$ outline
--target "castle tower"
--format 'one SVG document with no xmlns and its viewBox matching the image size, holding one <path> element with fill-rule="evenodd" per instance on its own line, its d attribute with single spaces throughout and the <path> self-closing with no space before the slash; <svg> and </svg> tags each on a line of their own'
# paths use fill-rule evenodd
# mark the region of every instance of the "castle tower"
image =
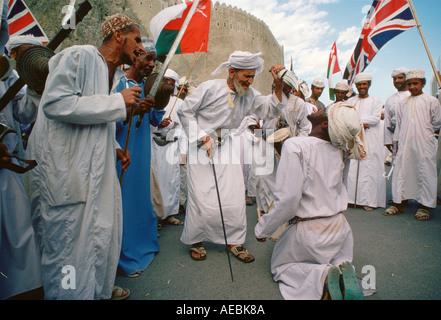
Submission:
<svg viewBox="0 0 441 320">
<path fill-rule="evenodd" d="M 228 60 L 230 53 L 237 50 L 253 52 L 262 52 L 262 57 L 265 62 L 264 71 L 256 77 L 253 87 L 263 94 L 271 93 L 272 76 L 268 71 L 273 63 L 284 65 L 283 46 L 279 45 L 267 25 L 261 20 L 238 8 L 212 1 L 210 29 L 208 47 L 208 53 L 200 53 L 189 78 L 190 83 L 195 87 L 204 81 L 215 78 L 211 74 L 220 64 Z M 127 0 L 127 4 L 137 16 L 151 37 L 149 26 L 150 20 L 164 8 L 183 3 L 179 0 Z M 174 55 L 169 67 L 174 70 L 182 77 L 187 75 L 198 53 Z M 216 75 L 216 78 L 227 78 L 227 73 Z"/>
</svg>

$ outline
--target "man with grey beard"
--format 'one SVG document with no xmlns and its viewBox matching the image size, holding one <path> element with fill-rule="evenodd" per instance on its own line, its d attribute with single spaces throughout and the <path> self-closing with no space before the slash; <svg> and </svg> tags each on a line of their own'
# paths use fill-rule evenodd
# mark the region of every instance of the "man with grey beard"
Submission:
<svg viewBox="0 0 441 320">
<path fill-rule="evenodd" d="M 210 80 L 201 84 L 185 99 L 182 107 L 178 112 L 183 128 L 189 138 L 188 177 L 188 196 L 184 229 L 180 241 L 191 246 L 190 255 L 193 260 L 205 260 L 207 255 L 202 243 L 206 241 L 223 245 L 225 242 L 218 198 L 211 162 L 215 164 L 216 177 L 220 193 L 220 197 L 225 225 L 225 231 L 231 253 L 243 262 L 251 262 L 255 259 L 243 246 L 246 236 L 246 222 L 245 189 L 240 158 L 240 134 L 237 130 L 245 116 L 254 114 L 261 119 L 270 119 L 278 116 L 287 102 L 286 96 L 282 94 L 283 81 L 277 77 L 277 73 L 285 67 L 278 65 L 273 65 L 270 70 L 275 82 L 274 94 L 264 96 L 251 87 L 256 75 L 262 72 L 264 65 L 259 53 L 253 54 L 248 52 L 236 51 L 231 54 L 228 61 L 221 64 L 212 74 L 216 75 L 224 71 L 228 71 L 227 79 Z"/>
</svg>

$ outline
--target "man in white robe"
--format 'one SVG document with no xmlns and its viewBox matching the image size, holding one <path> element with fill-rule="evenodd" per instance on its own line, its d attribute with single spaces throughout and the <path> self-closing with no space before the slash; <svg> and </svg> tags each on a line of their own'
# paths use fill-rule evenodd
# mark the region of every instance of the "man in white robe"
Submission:
<svg viewBox="0 0 441 320">
<path fill-rule="evenodd" d="M 407 89 L 406 78 L 406 74 L 409 70 L 405 68 L 399 68 L 394 70 L 393 69 L 391 76 L 393 80 L 393 84 L 397 91 L 386 100 L 384 107 L 384 144 L 392 153 L 393 138 L 393 134 L 395 129 L 396 123 L 396 112 L 397 106 L 401 100 L 409 97 L 410 93 Z"/>
<path fill-rule="evenodd" d="M 165 118 L 158 127 L 151 126 L 152 134 L 152 165 L 156 173 L 159 187 L 163 199 L 164 215 L 161 219 L 172 225 L 181 225 L 184 223 L 175 217 L 179 212 L 180 198 L 180 184 L 181 182 L 180 167 L 182 156 L 187 154 L 187 139 L 183 131 L 177 112 L 182 106 L 183 100 L 177 97 L 177 89 L 179 81 L 179 77 L 177 73 L 171 69 L 167 69 L 163 77 L 175 88 L 175 94 L 172 95 L 169 102 L 165 108 Z"/>
<path fill-rule="evenodd" d="M 0 300 L 12 298 L 43 299 L 40 263 L 40 252 L 32 224 L 29 200 L 25 191 L 22 175 L 13 171 L 24 165 L 11 156 L 17 156 L 18 146 L 21 142 L 20 131 L 7 133 L 0 142 L 3 147 L 0 163 L 0 279 Z M 14 129 L 15 123 L 30 124 L 36 119 L 39 97 L 30 87 L 24 86 L 6 106 L 0 113 L 0 123 Z M 6 46 L 12 58 L 16 59 L 21 51 L 28 46 L 42 44 L 36 39 L 29 36 L 11 37 Z M 11 75 L 6 79 L 0 82 L 0 95 L 4 95 L 7 91 L 18 79 L 18 73 L 13 69 Z M 2 167 L 8 163 L 17 167 L 9 169 Z M 18 154 L 19 158 L 23 156 Z"/>
<path fill-rule="evenodd" d="M 255 235 L 259 242 L 270 236 L 283 224 L 290 220 L 290 224 L 276 242 L 271 259 L 271 270 L 274 280 L 278 282 L 280 291 L 284 299 L 302 300 L 323 298 L 329 293 L 332 299 L 362 299 L 363 295 L 357 283 L 353 267 L 350 262 L 353 256 L 353 238 L 351 229 L 343 213 L 347 208 L 348 201 L 346 188 L 343 183 L 344 159 L 345 153 L 334 145 L 334 137 L 336 142 L 346 142 L 353 141 L 360 131 L 362 126 L 357 114 L 351 106 L 339 102 L 308 116 L 312 124 L 312 130 L 308 137 L 297 137 L 288 139 L 284 145 L 277 173 L 274 208 L 262 216 L 255 228 Z M 345 286 L 343 297 L 340 286 L 340 270 L 340 266 Z M 345 126 L 330 124 L 336 117 Z M 349 139 L 345 140 L 343 132 L 348 132 Z M 334 134 L 329 133 L 332 129 Z"/>
<path fill-rule="evenodd" d="M 407 86 L 411 96 L 403 100 L 398 104 L 396 116 L 396 127 L 394 135 L 394 143 L 398 143 L 398 151 L 392 178 L 392 195 L 394 204 L 385 211 L 385 215 L 392 215 L 404 211 L 404 200 L 416 200 L 419 204 L 419 208 L 415 216 L 418 220 L 428 220 L 430 217 L 429 208 L 436 208 L 437 184 L 436 158 L 438 143 L 435 137 L 435 132 L 441 128 L 441 106 L 438 100 L 422 91 L 426 82 L 424 70 L 415 69 L 410 71 L 406 74 Z"/>
<path fill-rule="evenodd" d="M 359 114 L 365 129 L 365 135 L 368 146 L 368 157 L 362 161 L 351 159 L 348 174 L 345 183 L 347 187 L 349 198 L 349 203 L 360 206 L 369 211 L 375 208 L 380 207 L 384 208 L 386 204 L 386 181 L 383 176 L 384 172 L 384 163 L 385 159 L 383 139 L 383 128 L 381 125 L 381 116 L 383 105 L 382 101 L 377 97 L 369 95 L 369 89 L 371 85 L 372 77 L 366 73 L 358 73 L 354 80 L 358 93 L 357 95 L 347 100 L 348 104 L 352 105 Z"/>
<path fill-rule="evenodd" d="M 251 262 L 255 259 L 244 247 L 247 226 L 246 222 L 245 189 L 240 154 L 240 135 L 236 131 L 245 116 L 254 114 L 261 119 L 277 117 L 286 103 L 286 98 L 282 93 L 282 80 L 277 78 L 277 73 L 285 67 L 273 64 L 271 71 L 276 85 L 274 94 L 265 97 L 251 87 L 255 76 L 263 71 L 263 61 L 260 57 L 260 53 L 254 54 L 248 52 L 236 51 L 231 54 L 228 61 L 222 64 L 215 70 L 214 75 L 227 70 L 228 76 L 227 80 L 223 79 L 210 80 L 201 84 L 185 99 L 182 107 L 178 112 L 181 122 L 190 142 L 188 164 L 188 195 L 186 217 L 181 242 L 192 246 L 190 250 L 192 259 L 201 260 L 207 258 L 202 242 L 207 241 L 218 244 L 225 244 L 225 240 L 218 199 L 215 178 L 218 183 L 227 241 L 232 254 L 244 262 Z M 203 141 L 203 147 L 199 149 L 193 144 L 199 141 Z M 214 164 L 217 177 L 213 176 L 214 172 L 211 160 Z M 213 135 L 219 145 L 215 147 L 215 141 L 209 134 Z"/>
<path fill-rule="evenodd" d="M 277 118 L 264 121 L 262 128 L 263 132 L 267 138 L 274 132 L 287 126 L 292 137 L 297 136 L 306 136 L 309 134 L 311 125 L 307 117 L 309 113 L 307 103 L 298 95 L 300 81 L 292 71 L 287 71 L 283 78 L 285 88 L 287 88 L 286 94 L 288 101 L 286 105 L 283 109 L 281 115 Z M 274 149 L 272 142 L 269 149 L 273 151 L 271 154 L 262 154 L 263 161 L 259 161 L 260 165 L 260 172 L 257 176 L 257 191 L 256 202 L 262 214 L 268 212 L 271 207 L 274 197 L 274 187 L 278 163 L 281 155 Z M 264 140 L 259 149 L 260 153 L 266 153 L 268 142 Z M 266 166 L 267 162 L 266 157 L 272 157 L 274 164 L 272 168 Z"/>
<path fill-rule="evenodd" d="M 49 61 L 49 73 L 37 116 L 30 143 L 34 143 L 35 157 L 39 165 L 33 170 L 29 171 L 31 187 L 39 190 L 32 213 L 40 214 L 38 226 L 42 242 L 42 276 L 46 299 L 84 300 L 89 299 L 116 299 L 127 298 L 130 292 L 113 286 L 120 252 L 122 232 L 122 212 L 121 191 L 116 170 L 116 159 L 122 160 L 124 171 L 130 163 L 129 155 L 117 143 L 115 137 L 115 122 L 124 121 L 135 107 L 134 114 L 148 111 L 150 106 L 139 104 L 141 88 L 132 87 L 115 94 L 115 88 L 125 73 L 117 67 L 123 64 L 132 64 L 136 56 L 144 51 L 139 28 L 132 20 L 121 14 L 108 16 L 102 25 L 103 43 L 99 48 L 90 45 L 69 47 L 56 55 Z"/>
</svg>

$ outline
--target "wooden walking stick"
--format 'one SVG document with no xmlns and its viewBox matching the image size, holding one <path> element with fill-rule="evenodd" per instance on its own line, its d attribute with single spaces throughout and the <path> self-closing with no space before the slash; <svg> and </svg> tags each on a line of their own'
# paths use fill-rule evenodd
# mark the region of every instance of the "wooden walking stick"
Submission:
<svg viewBox="0 0 441 320">
<path fill-rule="evenodd" d="M 134 115 L 134 107 L 131 108 L 131 109 L 129 121 L 128 125 L 128 129 L 125 143 L 124 152 L 126 153 L 128 149 L 129 140 L 131 131 L 133 117 Z M 121 187 L 122 185 L 124 175 L 124 172 L 121 168 L 120 185 Z"/>
</svg>

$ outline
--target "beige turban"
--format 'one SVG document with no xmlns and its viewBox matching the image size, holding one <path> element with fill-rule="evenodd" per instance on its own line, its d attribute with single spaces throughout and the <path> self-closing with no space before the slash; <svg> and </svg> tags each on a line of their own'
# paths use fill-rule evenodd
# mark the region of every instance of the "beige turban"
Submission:
<svg viewBox="0 0 441 320">
<path fill-rule="evenodd" d="M 331 105 L 327 108 L 328 124 L 328 130 L 331 142 L 334 146 L 348 152 L 348 158 L 360 160 L 367 158 L 367 145 L 364 134 L 364 129 L 358 114 L 354 107 L 344 102 L 339 102 Z"/>
<path fill-rule="evenodd" d="M 136 24 L 133 20 L 126 16 L 122 14 L 113 14 L 115 15 L 108 16 L 102 24 L 101 29 L 102 27 L 102 34 L 103 38 L 105 38 L 110 34 L 125 27 Z"/>
<path fill-rule="evenodd" d="M 361 72 L 363 73 L 359 73 L 355 76 L 354 81 L 356 83 L 364 81 L 372 81 L 372 76 L 369 74 L 365 73 Z"/>
<path fill-rule="evenodd" d="M 349 91 L 349 87 L 347 81 L 348 80 L 344 80 L 337 82 L 335 86 L 335 90 Z"/>
</svg>

